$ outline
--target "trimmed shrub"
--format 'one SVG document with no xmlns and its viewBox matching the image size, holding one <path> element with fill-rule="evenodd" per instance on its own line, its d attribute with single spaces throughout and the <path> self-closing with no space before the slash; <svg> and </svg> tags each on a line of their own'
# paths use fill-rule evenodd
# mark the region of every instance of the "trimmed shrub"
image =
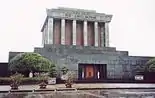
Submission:
<svg viewBox="0 0 155 98">
<path fill-rule="evenodd" d="M 33 72 L 49 72 L 49 71 L 51 72 L 55 71 L 55 64 L 54 64 L 48 59 L 44 57 L 39 54 L 35 53 L 21 53 L 23 54 L 19 54 L 10 60 L 9 65 L 9 71 L 14 72 L 22 73 L 23 74 L 28 73 L 32 71 Z"/>
</svg>

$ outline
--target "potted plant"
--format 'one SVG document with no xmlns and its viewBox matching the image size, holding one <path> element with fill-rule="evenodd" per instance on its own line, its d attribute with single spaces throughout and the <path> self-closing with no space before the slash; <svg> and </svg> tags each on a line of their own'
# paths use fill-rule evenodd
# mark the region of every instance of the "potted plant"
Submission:
<svg viewBox="0 0 155 98">
<path fill-rule="evenodd" d="M 65 75 L 68 71 L 69 69 L 65 66 L 64 65 L 61 69 L 63 75 Z"/>
<path fill-rule="evenodd" d="M 71 71 L 68 71 L 66 75 L 66 79 L 65 84 L 66 88 L 72 88 L 72 85 L 75 79 L 76 79 L 75 72 Z"/>
<path fill-rule="evenodd" d="M 23 76 L 24 75 L 20 74 L 17 73 L 11 76 L 10 77 L 11 82 L 10 86 L 12 90 L 17 90 L 22 80 Z"/>
<path fill-rule="evenodd" d="M 41 81 L 40 85 L 39 83 L 40 89 L 46 89 L 47 83 L 47 81 L 49 77 L 47 73 L 41 73 L 39 77 Z"/>
<path fill-rule="evenodd" d="M 57 73 L 55 69 L 56 68 L 50 68 L 49 73 L 48 85 L 49 84 L 56 84 L 56 79 Z"/>
<path fill-rule="evenodd" d="M 61 69 L 62 75 L 61 73 L 61 78 L 62 82 L 66 82 L 65 81 L 67 77 L 66 75 L 69 69 L 65 66 L 64 65 Z"/>
</svg>

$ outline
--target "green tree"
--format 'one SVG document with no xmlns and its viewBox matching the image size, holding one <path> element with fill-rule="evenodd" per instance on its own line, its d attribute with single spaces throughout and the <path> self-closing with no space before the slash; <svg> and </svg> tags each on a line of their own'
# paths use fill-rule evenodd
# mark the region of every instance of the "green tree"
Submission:
<svg viewBox="0 0 155 98">
<path fill-rule="evenodd" d="M 55 64 L 54 64 L 49 60 L 39 54 L 35 53 L 22 53 L 20 54 L 19 54 L 10 60 L 9 65 L 9 70 L 13 72 L 20 72 L 20 73 L 33 71 L 34 72 L 40 71 L 45 72 L 51 71 L 51 68 L 53 72 L 54 70 Z"/>
<path fill-rule="evenodd" d="M 155 72 L 155 58 L 151 59 L 146 63 L 146 71 L 153 72 Z"/>
</svg>

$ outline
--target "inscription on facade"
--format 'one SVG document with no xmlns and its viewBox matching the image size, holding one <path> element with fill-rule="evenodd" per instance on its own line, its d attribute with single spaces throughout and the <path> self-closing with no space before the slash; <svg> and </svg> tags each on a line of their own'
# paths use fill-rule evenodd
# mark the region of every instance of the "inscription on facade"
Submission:
<svg viewBox="0 0 155 98">
<path fill-rule="evenodd" d="M 77 19 L 80 18 L 86 19 L 89 20 L 93 19 L 93 20 L 97 19 L 96 16 L 92 16 L 83 14 L 79 15 L 81 14 L 74 14 L 74 15 L 71 13 L 65 13 L 65 17 L 69 18 L 73 17 Z"/>
<path fill-rule="evenodd" d="M 47 12 L 48 16 L 50 16 L 54 18 L 60 18 L 71 19 L 84 20 L 95 21 L 106 22 L 110 22 L 112 17 L 112 15 L 107 15 L 103 13 L 98 13 L 90 12 L 78 11 L 74 11 L 60 10 L 54 10 L 48 9 Z"/>
</svg>

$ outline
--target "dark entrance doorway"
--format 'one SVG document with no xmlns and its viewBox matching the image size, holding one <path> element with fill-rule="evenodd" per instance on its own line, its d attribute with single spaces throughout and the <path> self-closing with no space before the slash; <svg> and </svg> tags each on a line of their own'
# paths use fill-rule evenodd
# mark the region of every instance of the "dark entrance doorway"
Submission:
<svg viewBox="0 0 155 98">
<path fill-rule="evenodd" d="M 107 76 L 106 72 L 107 74 L 106 69 L 106 64 L 79 64 L 78 67 L 78 74 L 79 72 L 78 76 L 79 74 L 78 79 L 81 80 L 102 80 L 106 79 L 106 74 Z"/>
</svg>

